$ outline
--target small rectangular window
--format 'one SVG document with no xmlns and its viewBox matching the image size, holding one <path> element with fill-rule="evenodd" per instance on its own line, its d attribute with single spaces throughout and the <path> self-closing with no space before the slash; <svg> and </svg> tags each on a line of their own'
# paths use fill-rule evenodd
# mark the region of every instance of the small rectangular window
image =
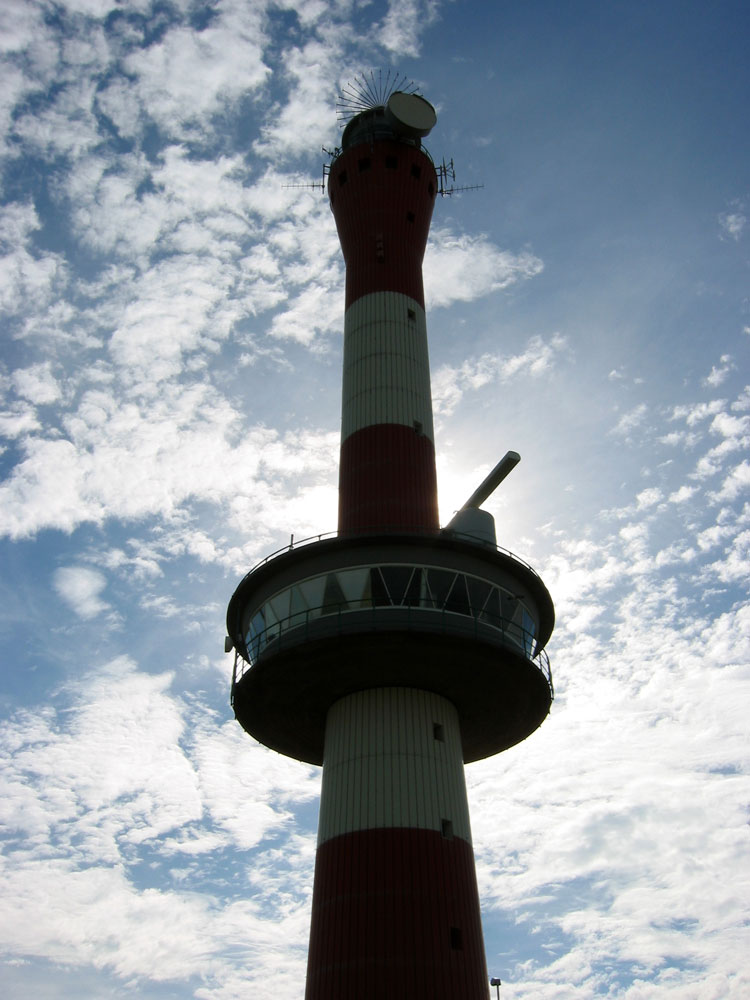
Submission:
<svg viewBox="0 0 750 1000">
<path fill-rule="evenodd" d="M 421 168 L 415 164 L 411 164 L 411 176 L 416 179 L 419 179 L 421 175 Z"/>
<path fill-rule="evenodd" d="M 407 308 L 407 316 L 409 321 L 414 322 L 416 319 L 416 314 L 415 310 L 411 308 Z"/>
<path fill-rule="evenodd" d="M 461 929 L 457 927 L 450 927 L 450 936 L 451 948 L 454 950 L 462 950 L 462 940 Z"/>
<path fill-rule="evenodd" d="M 441 821 L 441 833 L 443 838 L 449 840 L 453 838 L 453 832 L 452 821 L 448 819 L 443 818 Z"/>
<path fill-rule="evenodd" d="M 347 181 L 347 171 L 341 171 L 338 175 L 338 180 L 339 186 L 343 186 Z"/>
<path fill-rule="evenodd" d="M 371 158 L 359 158 L 358 165 L 359 172 L 363 172 L 371 168 Z"/>
<path fill-rule="evenodd" d="M 433 736 L 435 740 L 440 742 L 444 742 L 444 728 L 442 724 L 438 723 L 433 723 Z"/>
<path fill-rule="evenodd" d="M 407 221 L 411 223 L 414 223 L 415 219 L 415 215 L 412 211 L 407 211 Z"/>
</svg>

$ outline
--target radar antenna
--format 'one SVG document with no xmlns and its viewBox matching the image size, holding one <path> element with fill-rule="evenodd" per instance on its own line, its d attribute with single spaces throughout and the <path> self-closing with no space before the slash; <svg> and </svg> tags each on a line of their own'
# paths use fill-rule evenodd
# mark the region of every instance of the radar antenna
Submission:
<svg viewBox="0 0 750 1000">
<path fill-rule="evenodd" d="M 396 91 L 412 94 L 417 92 L 418 88 L 416 84 L 405 76 L 388 70 L 385 75 L 378 69 L 377 77 L 373 71 L 361 74 L 341 89 L 336 105 L 339 125 L 342 129 L 355 115 L 372 108 L 385 106 L 391 94 Z"/>
</svg>

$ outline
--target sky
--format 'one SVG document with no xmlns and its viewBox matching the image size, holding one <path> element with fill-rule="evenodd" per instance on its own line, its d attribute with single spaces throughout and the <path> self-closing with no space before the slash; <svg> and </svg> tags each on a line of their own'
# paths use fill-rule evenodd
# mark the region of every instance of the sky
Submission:
<svg viewBox="0 0 750 1000">
<path fill-rule="evenodd" d="M 340 138 L 336 95 L 362 72 L 405 74 L 436 107 L 439 121 L 425 144 L 437 162 L 454 160 L 457 184 L 483 186 L 438 202 L 424 265 L 442 523 L 446 522 L 508 448 L 523 461 L 485 506 L 496 516 L 499 541 L 538 569 L 556 602 L 557 626 L 548 647 L 557 692 L 549 718 L 524 744 L 466 769 L 489 974 L 501 978 L 503 999 L 725 1000 L 750 996 L 749 708 L 750 698 L 750 282 L 749 8 L 745 2 L 538 0 L 215 0 L 4 0 L 0 7 L 0 436 L 0 991 L 6 1000 L 225 1000 L 303 996 L 321 772 L 260 747 L 234 721 L 228 698 L 233 657 L 223 654 L 226 606 L 240 578 L 259 560 L 295 539 L 336 529 L 344 267 L 326 197 L 315 186 Z"/>
</svg>

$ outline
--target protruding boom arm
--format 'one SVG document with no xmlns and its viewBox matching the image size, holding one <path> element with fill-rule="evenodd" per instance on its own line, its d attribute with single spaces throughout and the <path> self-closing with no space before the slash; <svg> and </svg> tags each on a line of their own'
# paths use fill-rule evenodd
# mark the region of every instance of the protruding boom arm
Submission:
<svg viewBox="0 0 750 1000">
<path fill-rule="evenodd" d="M 487 499 L 520 461 L 520 455 L 514 451 L 508 451 L 480 485 L 463 505 L 461 511 L 470 508 L 479 508 L 483 502 Z"/>
</svg>

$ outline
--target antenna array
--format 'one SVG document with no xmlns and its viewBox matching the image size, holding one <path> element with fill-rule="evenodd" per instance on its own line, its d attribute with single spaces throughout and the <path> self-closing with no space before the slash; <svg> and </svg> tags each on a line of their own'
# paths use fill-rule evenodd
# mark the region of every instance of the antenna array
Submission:
<svg viewBox="0 0 750 1000">
<path fill-rule="evenodd" d="M 455 169 L 452 157 L 448 163 L 443 159 L 440 165 L 436 165 L 436 171 L 438 179 L 438 193 L 443 197 L 449 197 L 455 194 L 468 191 L 479 190 L 483 188 L 483 184 L 462 185 L 460 186 L 455 185 Z"/>
<path fill-rule="evenodd" d="M 418 89 L 417 85 L 406 77 L 388 70 L 385 77 L 380 69 L 376 76 L 372 71 L 357 77 L 343 88 L 336 103 L 338 121 L 341 129 L 355 116 L 363 111 L 385 105 L 393 92 L 416 93 Z"/>
</svg>

